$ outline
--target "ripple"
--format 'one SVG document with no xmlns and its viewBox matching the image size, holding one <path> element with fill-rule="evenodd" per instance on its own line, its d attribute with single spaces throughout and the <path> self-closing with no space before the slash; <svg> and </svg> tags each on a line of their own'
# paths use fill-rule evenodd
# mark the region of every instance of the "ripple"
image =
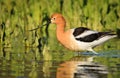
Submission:
<svg viewBox="0 0 120 78">
<path fill-rule="evenodd" d="M 106 57 L 119 58 L 120 58 L 120 50 L 111 50 L 109 51 L 101 51 L 97 53 L 99 54 L 94 54 L 91 52 L 83 52 L 79 54 L 83 55 L 93 56 Z"/>
</svg>

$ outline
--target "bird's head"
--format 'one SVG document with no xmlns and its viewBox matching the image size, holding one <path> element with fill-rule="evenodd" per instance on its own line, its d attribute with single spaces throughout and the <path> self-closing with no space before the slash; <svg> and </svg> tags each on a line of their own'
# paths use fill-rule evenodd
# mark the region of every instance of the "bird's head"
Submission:
<svg viewBox="0 0 120 78">
<path fill-rule="evenodd" d="M 52 15 L 51 18 L 51 23 L 56 24 L 65 24 L 66 23 L 64 17 L 63 18 L 62 14 L 58 13 L 56 13 Z"/>
</svg>

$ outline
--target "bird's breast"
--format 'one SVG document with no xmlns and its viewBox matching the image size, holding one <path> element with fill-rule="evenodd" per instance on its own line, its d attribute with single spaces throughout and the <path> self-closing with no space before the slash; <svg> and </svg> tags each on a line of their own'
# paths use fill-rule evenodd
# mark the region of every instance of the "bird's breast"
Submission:
<svg viewBox="0 0 120 78">
<path fill-rule="evenodd" d="M 64 46 L 70 50 L 77 51 L 81 50 L 80 46 L 79 45 L 73 35 L 73 32 L 71 31 L 67 31 L 63 34 L 58 34 L 57 37 L 58 41 Z"/>
</svg>

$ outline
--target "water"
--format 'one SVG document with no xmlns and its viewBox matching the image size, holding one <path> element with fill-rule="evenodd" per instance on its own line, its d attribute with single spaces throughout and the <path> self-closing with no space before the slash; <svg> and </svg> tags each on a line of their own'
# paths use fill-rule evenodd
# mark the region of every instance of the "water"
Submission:
<svg viewBox="0 0 120 78">
<path fill-rule="evenodd" d="M 5 49 L 1 50 L 0 59 L 0 78 L 119 78 L 120 76 L 120 50 L 101 51 L 98 55 L 95 55 L 91 53 L 83 52 L 82 54 L 76 55 L 77 54 L 72 52 L 65 53 L 67 52 L 63 52 L 62 54 L 58 52 L 52 52 L 46 51 L 42 53 L 41 52 L 40 53 L 38 48 L 32 48 L 17 50 L 13 50 L 10 48 L 3 48 Z"/>
</svg>

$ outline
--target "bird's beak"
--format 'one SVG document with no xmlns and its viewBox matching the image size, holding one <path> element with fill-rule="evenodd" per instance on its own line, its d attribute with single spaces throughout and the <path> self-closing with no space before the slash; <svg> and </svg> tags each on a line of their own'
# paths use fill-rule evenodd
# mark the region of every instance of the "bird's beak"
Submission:
<svg viewBox="0 0 120 78">
<path fill-rule="evenodd" d="M 44 26 L 49 26 L 50 22 L 51 24 L 51 19 L 49 17 L 47 20 L 47 23 L 37 27 L 38 28 L 35 28 L 27 31 L 31 31 L 36 30 Z"/>
<path fill-rule="evenodd" d="M 47 20 L 47 24 L 50 24 L 51 23 L 51 19 L 50 18 Z"/>
</svg>

